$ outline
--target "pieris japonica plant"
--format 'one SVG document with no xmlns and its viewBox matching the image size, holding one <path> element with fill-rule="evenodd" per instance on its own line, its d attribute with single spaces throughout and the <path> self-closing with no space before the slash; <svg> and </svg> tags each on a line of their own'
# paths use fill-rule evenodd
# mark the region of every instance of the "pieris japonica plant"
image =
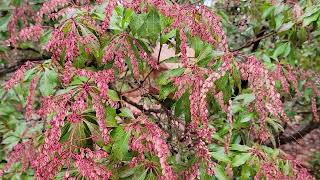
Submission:
<svg viewBox="0 0 320 180">
<path fill-rule="evenodd" d="M 290 120 L 283 105 L 282 95 L 303 96 L 301 92 L 307 89 L 312 92 L 311 99 L 314 120 L 319 121 L 316 102 L 320 94 L 318 86 L 319 74 L 283 64 L 277 63 L 267 66 L 253 55 L 230 51 L 220 18 L 216 13 L 200 3 L 188 4 L 179 4 L 173 1 L 157 0 L 112 0 L 104 1 L 76 0 L 47 0 L 34 8 L 31 1 L 25 1 L 16 6 L 7 27 L 9 36 L 5 43 L 16 48 L 25 42 L 41 46 L 41 52 L 50 58 L 41 63 L 28 62 L 21 66 L 3 86 L 7 96 L 18 90 L 23 93 L 23 110 L 26 127 L 22 134 L 23 139 L 10 148 L 5 165 L 0 169 L 0 175 L 9 177 L 13 171 L 30 174 L 36 179 L 162 179 L 166 180 L 183 179 L 229 179 L 233 178 L 250 179 L 314 179 L 301 163 L 272 146 L 267 146 L 268 142 L 272 142 L 274 133 L 279 131 L 284 124 L 290 125 Z M 29 130 L 40 126 L 41 131 L 35 132 Z M 13 169 L 18 163 L 20 170 Z"/>
</svg>

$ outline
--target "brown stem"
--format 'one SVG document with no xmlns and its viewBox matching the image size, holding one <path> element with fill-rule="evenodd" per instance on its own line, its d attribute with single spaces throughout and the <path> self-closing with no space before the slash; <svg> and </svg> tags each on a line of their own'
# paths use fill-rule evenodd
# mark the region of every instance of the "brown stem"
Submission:
<svg viewBox="0 0 320 180">
<path fill-rule="evenodd" d="M 303 128 L 293 134 L 289 136 L 280 135 L 280 138 L 279 136 L 275 137 L 276 141 L 276 147 L 279 147 L 281 145 L 287 144 L 302 138 L 304 138 L 304 136 L 308 134 L 312 131 L 318 128 L 320 128 L 320 122 L 311 121 L 310 123 Z M 270 142 L 265 145 L 269 146 L 272 146 L 272 143 Z"/>
<path fill-rule="evenodd" d="M 146 109 L 142 106 L 144 105 L 141 105 L 132 101 L 127 97 L 126 96 L 122 96 L 122 99 L 127 103 L 137 108 L 141 111 L 147 113 L 153 113 L 151 112 L 156 113 L 162 113 L 162 110 L 160 109 Z"/>
<path fill-rule="evenodd" d="M 235 52 L 245 48 L 248 47 L 249 47 L 253 44 L 262 40 L 263 39 L 267 38 L 276 34 L 278 32 L 272 31 L 274 32 L 271 32 L 262 36 L 258 37 L 255 38 L 250 40 L 240 47 L 235 49 L 231 50 L 231 52 Z"/>
</svg>

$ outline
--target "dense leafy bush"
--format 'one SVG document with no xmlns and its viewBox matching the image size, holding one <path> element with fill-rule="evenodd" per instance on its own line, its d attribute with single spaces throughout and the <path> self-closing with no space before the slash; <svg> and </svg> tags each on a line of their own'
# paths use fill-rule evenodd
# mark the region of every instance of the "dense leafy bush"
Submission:
<svg viewBox="0 0 320 180">
<path fill-rule="evenodd" d="M 295 95 L 300 102 L 311 105 L 313 120 L 320 121 L 316 103 L 319 96 L 319 73 L 298 66 L 308 67 L 311 63 L 304 63 L 310 57 L 317 60 L 311 65 L 317 66 L 319 56 L 304 51 L 312 46 L 318 51 L 316 44 L 307 45 L 306 30 L 318 34 L 320 5 L 310 6 L 302 1 L 306 9 L 292 10 L 289 5 L 264 2 L 251 7 L 257 21 L 266 21 L 261 23 L 252 21 L 245 33 L 251 35 L 263 29 L 271 29 L 270 34 L 261 35 L 241 46 L 234 44 L 243 38 L 229 21 L 237 18 L 250 7 L 245 1 L 236 15 L 226 15 L 234 10 L 219 11 L 205 6 L 200 2 L 179 4 L 173 1 L 155 0 L 111 1 L 71 1 L 67 0 L 33 1 L 14 1 L 8 3 L 8 10 L 3 19 L 2 36 L 10 47 L 20 49 L 33 49 L 48 59 L 40 63 L 28 62 L 21 66 L 5 84 L 1 91 L 0 122 L 4 160 L 0 174 L 6 178 L 33 176 L 38 179 L 82 177 L 93 179 L 224 179 L 232 178 L 243 179 L 309 179 L 313 178 L 299 162 L 273 146 L 277 143 L 273 135 L 281 133 L 284 125 L 291 125 L 290 110 L 286 110 L 284 101 Z M 259 46 L 260 39 L 278 34 L 278 40 L 265 41 Z M 260 48 L 256 54 L 251 53 Z M 3 51 L 9 50 L 3 46 Z"/>
</svg>

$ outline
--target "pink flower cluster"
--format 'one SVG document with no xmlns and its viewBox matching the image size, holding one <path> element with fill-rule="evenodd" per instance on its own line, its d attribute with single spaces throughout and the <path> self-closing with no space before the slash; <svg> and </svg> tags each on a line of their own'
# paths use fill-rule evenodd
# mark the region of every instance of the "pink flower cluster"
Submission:
<svg viewBox="0 0 320 180">
<path fill-rule="evenodd" d="M 38 84 L 39 78 L 38 76 L 35 76 L 30 83 L 29 88 L 29 95 L 27 96 L 26 105 L 26 109 L 25 116 L 27 120 L 31 120 L 32 119 L 33 111 L 33 105 L 35 93 L 37 84 Z"/>
<path fill-rule="evenodd" d="M 319 122 L 320 120 L 318 111 L 317 106 L 316 97 L 314 96 L 312 96 L 311 101 L 311 108 L 313 116 L 315 121 Z"/>
<path fill-rule="evenodd" d="M 256 99 L 255 100 L 255 110 L 258 111 L 261 130 L 265 130 L 264 126 L 266 118 L 267 118 L 269 113 L 270 113 L 275 117 L 279 119 L 282 117 L 286 122 L 290 122 L 284 110 L 282 102 L 280 98 L 280 94 L 276 91 L 275 86 L 275 81 L 272 77 L 268 70 L 264 67 L 262 63 L 255 58 L 256 57 L 250 56 L 252 57 L 248 57 L 246 63 L 239 64 L 239 68 L 241 73 L 241 78 L 244 80 L 248 80 L 250 88 L 252 89 L 255 94 Z M 263 141 L 267 140 L 268 136 L 262 136 L 259 138 Z M 265 133 L 259 133 L 262 135 Z"/>
<path fill-rule="evenodd" d="M 67 36 L 64 40 L 64 44 L 63 48 L 64 46 L 66 51 L 66 55 L 65 57 L 66 61 L 70 60 L 71 61 L 76 57 L 77 57 L 79 53 L 78 46 L 78 42 L 77 44 L 78 39 L 76 35 L 73 31 L 70 31 L 67 35 Z"/>
<path fill-rule="evenodd" d="M 97 121 L 99 125 L 99 128 L 102 134 L 103 139 L 105 144 L 108 144 L 110 140 L 109 133 L 108 129 L 107 128 L 105 118 L 106 118 L 105 114 L 105 110 L 102 103 L 101 103 L 100 99 L 97 95 L 93 95 L 93 107 L 96 112 Z"/>
<path fill-rule="evenodd" d="M 96 159 L 100 159 L 105 158 L 109 155 L 103 151 L 95 151 L 93 152 L 88 148 L 84 149 L 80 149 L 81 154 L 75 154 L 73 155 L 75 160 L 74 166 L 78 169 L 81 175 L 85 177 L 89 177 L 91 179 L 100 179 L 107 180 L 111 176 L 111 172 L 105 167 L 101 165 L 99 165 L 93 160 Z"/>
<path fill-rule="evenodd" d="M 208 113 L 207 106 L 206 97 L 207 99 L 207 93 L 208 93 L 210 89 L 214 91 L 214 82 L 224 76 L 229 69 L 231 68 L 230 63 L 228 60 L 225 60 L 221 67 L 216 71 L 218 72 L 212 72 L 209 76 L 204 82 L 201 88 L 201 95 L 200 93 L 201 98 L 200 103 L 199 102 L 201 111 L 200 112 L 200 116 L 203 122 L 207 122 L 207 117 Z M 216 96 L 220 99 L 217 99 L 217 102 L 220 102 L 220 105 L 223 110 L 225 108 L 224 103 L 221 96 L 223 95 L 220 92 L 220 98 L 218 93 Z M 225 57 L 228 57 L 230 60 L 232 57 L 232 53 L 230 57 L 230 55 L 226 54 Z"/>
<path fill-rule="evenodd" d="M 298 180 L 315 180 L 315 179 L 301 163 L 297 160 L 293 160 L 295 159 L 289 161 L 292 163 L 293 167 L 293 172 L 295 176 L 295 179 Z"/>
<path fill-rule="evenodd" d="M 133 74 L 135 78 L 135 79 L 139 79 L 140 75 L 139 74 L 138 62 L 135 56 L 134 51 L 130 48 L 128 48 L 128 56 L 131 61 L 132 68 Z M 129 43 L 127 46 L 129 47 Z"/>
<path fill-rule="evenodd" d="M 183 28 L 181 29 L 180 30 L 180 34 L 179 32 L 180 36 L 181 43 L 180 45 L 181 55 L 182 63 L 184 67 L 188 67 L 188 63 L 187 50 L 187 37 L 185 33 Z"/>
<path fill-rule="evenodd" d="M 277 65 L 275 70 L 272 74 L 274 79 L 279 79 L 281 83 L 282 88 L 285 93 L 290 94 L 290 85 L 287 81 L 286 77 L 283 72 L 282 70 L 282 66 L 281 65 Z"/>
<path fill-rule="evenodd" d="M 63 73 L 61 78 L 62 82 L 66 85 L 69 85 L 70 81 L 71 82 L 75 69 L 73 66 L 71 61 L 66 61 L 64 67 Z"/>
<path fill-rule="evenodd" d="M 264 177 L 267 179 L 288 179 L 281 171 L 276 168 L 276 166 L 272 163 L 273 162 L 269 163 L 264 162 L 261 164 L 260 171 L 255 175 L 254 180 L 259 180 Z"/>
<path fill-rule="evenodd" d="M 95 73 L 95 82 L 100 91 L 100 95 L 103 99 L 107 99 L 109 86 L 107 85 L 114 80 L 114 71 L 113 69 L 109 69 L 107 70 L 99 71 Z"/>
<path fill-rule="evenodd" d="M 109 26 L 110 19 L 112 15 L 112 13 L 114 9 L 117 4 L 117 1 L 115 0 L 109 0 L 107 6 L 105 8 L 105 18 L 102 24 L 102 29 L 107 30 Z"/>
<path fill-rule="evenodd" d="M 197 157 L 199 157 L 202 161 L 202 162 L 206 163 L 206 170 L 209 175 L 213 175 L 214 174 L 214 170 L 213 169 L 215 165 L 215 164 L 212 160 L 211 162 L 211 157 L 209 153 L 209 151 L 205 142 L 201 140 L 200 141 L 198 144 L 196 144 L 195 148 Z"/>
<path fill-rule="evenodd" d="M 176 78 L 174 78 L 174 83 L 178 88 L 175 96 L 177 97 L 181 96 L 186 89 L 191 88 L 191 93 L 189 97 L 190 102 L 191 120 L 192 120 L 188 128 L 187 136 L 191 136 L 191 134 L 195 134 L 198 139 L 201 141 L 197 143 L 195 148 L 197 157 L 200 157 L 202 161 L 207 164 L 207 171 L 209 174 L 213 174 L 213 169 L 214 164 L 210 160 L 210 155 L 208 150 L 206 144 L 211 142 L 211 138 L 214 131 L 214 129 L 209 128 L 208 119 L 207 98 L 206 100 L 207 94 L 211 88 L 214 92 L 214 82 L 225 74 L 230 68 L 230 64 L 229 59 L 233 57 L 229 55 L 224 56 L 224 62 L 222 66 L 215 72 L 210 72 L 209 77 L 203 80 L 204 74 L 209 73 L 205 71 L 202 72 L 199 68 L 194 67 L 192 69 L 194 73 L 187 75 L 186 74 Z"/>
<path fill-rule="evenodd" d="M 310 80 L 309 80 L 304 84 L 305 88 L 311 88 L 313 92 L 312 96 L 311 97 L 311 109 L 314 119 L 314 120 L 319 122 L 320 121 L 319 116 L 317 105 L 317 97 L 320 97 L 320 92 L 317 87 L 317 85 Z"/>
<path fill-rule="evenodd" d="M 0 170 L 0 176 L 3 176 L 4 172 L 10 168 L 12 164 L 17 163 L 15 162 L 21 161 L 22 165 L 22 171 L 25 171 L 30 162 L 36 157 L 36 154 L 33 147 L 32 142 L 28 141 L 27 142 L 23 142 L 18 144 L 14 146 L 12 150 L 8 156 L 8 161 L 4 167 Z"/>
<path fill-rule="evenodd" d="M 104 55 L 102 59 L 102 62 L 105 63 L 106 63 L 112 60 L 114 56 L 114 52 L 115 48 L 113 43 L 111 43 L 104 49 L 106 50 Z"/>
<path fill-rule="evenodd" d="M 80 42 L 81 44 L 81 37 L 75 31 L 76 27 L 75 23 L 71 23 L 71 27 L 69 32 L 66 34 L 58 29 L 57 30 L 56 28 L 52 34 L 52 36 L 56 38 L 51 38 L 45 48 L 48 51 L 52 53 L 52 60 L 56 61 L 60 59 L 61 55 L 65 52 L 65 61 L 74 61 L 72 60 L 79 56 L 79 48 L 78 46 Z"/>
<path fill-rule="evenodd" d="M 169 136 L 161 130 L 158 126 L 148 120 L 146 116 L 140 116 L 132 123 L 125 129 L 130 132 L 131 130 L 132 134 L 139 134 L 139 137 L 131 137 L 129 144 L 131 150 L 137 151 L 141 154 L 145 152 L 152 152 L 159 158 L 163 177 L 160 177 L 160 179 L 164 179 L 171 180 L 176 179 L 176 175 L 174 173 L 172 169 L 168 164 L 167 159 L 170 153 L 168 145 L 164 139 Z M 138 159 L 134 159 L 135 162 Z"/>
<path fill-rule="evenodd" d="M 23 27 L 24 27 L 28 24 L 27 19 L 27 17 L 31 16 L 31 9 L 32 9 L 29 3 L 23 3 L 22 5 L 18 7 L 13 10 L 12 16 L 9 22 L 7 27 L 9 34 L 10 39 L 6 42 L 11 43 L 14 45 L 16 44 L 16 40 L 18 25 L 19 19 L 23 24 L 22 28 Z"/>
<path fill-rule="evenodd" d="M 197 177 L 199 173 L 199 171 L 198 173 L 199 167 L 198 163 L 194 163 L 188 170 L 184 172 L 184 179 L 191 180 L 195 180 Z"/>
<path fill-rule="evenodd" d="M 130 61 L 132 65 L 133 71 L 135 77 L 138 78 L 139 73 L 137 57 L 141 58 L 141 59 L 146 61 L 153 69 L 157 69 L 159 68 L 157 60 L 149 53 L 144 51 L 144 50 L 139 43 L 134 40 L 134 44 L 139 48 L 139 57 L 138 55 L 136 56 L 133 48 L 130 44 L 126 38 L 126 34 L 120 34 L 120 35 L 110 42 L 109 44 L 105 49 L 105 54 L 103 55 L 102 62 L 105 63 L 109 61 L 114 60 L 114 66 L 118 69 L 120 73 L 122 73 L 125 66 L 125 58 L 126 56 L 130 58 Z M 117 42 L 112 42 L 117 39 Z"/>
<path fill-rule="evenodd" d="M 23 65 L 16 71 L 15 72 L 11 77 L 6 83 L 5 86 L 4 86 L 6 90 L 9 90 L 10 89 L 15 85 L 21 81 L 22 81 L 24 77 L 24 73 L 28 70 L 34 67 L 34 64 L 32 62 L 28 61 Z"/>
<path fill-rule="evenodd" d="M 175 2 L 172 6 L 164 0 L 135 0 L 130 3 L 124 1 L 125 7 L 134 9 L 138 12 L 142 12 L 148 9 L 141 9 L 140 4 L 144 2 L 145 8 L 147 8 L 147 5 L 154 5 L 158 11 L 165 15 L 165 16 L 169 17 L 173 19 L 173 24 L 171 28 L 177 28 L 181 29 L 185 27 L 188 27 L 192 36 L 199 36 L 203 41 L 208 42 L 213 45 L 218 45 L 223 51 L 227 52 L 228 50 L 227 39 L 225 34 L 222 28 L 222 25 L 219 17 L 212 12 L 214 11 L 208 10 L 203 4 L 198 7 L 187 5 L 180 5 Z M 195 21 L 195 19 L 199 19 L 199 21 Z M 200 14 L 200 19 L 198 18 Z M 218 39 L 215 38 L 218 37 Z"/>
<path fill-rule="evenodd" d="M 297 73 L 296 75 L 293 71 L 293 68 L 288 65 L 286 67 L 288 72 L 287 77 L 288 81 L 292 83 L 296 92 L 297 96 L 301 97 L 300 96 L 302 95 L 299 89 L 297 77 Z"/>
<path fill-rule="evenodd" d="M 55 37 L 53 38 L 51 38 L 45 48 L 48 51 L 52 53 L 52 60 L 59 60 L 62 53 L 64 49 L 62 48 L 65 47 L 65 40 L 64 33 L 58 29 L 55 29 L 52 34 L 52 37 Z"/>
<path fill-rule="evenodd" d="M 38 11 L 36 19 L 36 22 L 39 23 L 41 22 L 44 15 L 48 15 L 53 12 L 58 10 L 58 8 L 64 7 L 66 5 L 71 1 L 69 0 L 48 0 L 50 1 L 46 1 L 42 6 L 40 10 Z"/>
<path fill-rule="evenodd" d="M 38 41 L 40 38 L 43 32 L 43 30 L 42 26 L 38 25 L 34 25 L 29 27 L 24 28 L 20 31 L 18 35 L 14 36 L 11 36 L 11 38 L 7 40 L 7 42 L 12 44 L 16 44 L 17 41 L 29 41 L 27 40 L 34 41 Z"/>
</svg>

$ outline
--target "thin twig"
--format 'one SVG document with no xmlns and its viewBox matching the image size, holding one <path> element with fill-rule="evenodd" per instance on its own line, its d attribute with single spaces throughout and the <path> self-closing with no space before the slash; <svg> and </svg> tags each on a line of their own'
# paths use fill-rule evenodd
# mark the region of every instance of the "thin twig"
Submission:
<svg viewBox="0 0 320 180">
<path fill-rule="evenodd" d="M 134 102 L 127 97 L 126 96 L 122 96 L 123 101 L 124 101 L 129 104 L 139 109 L 140 111 L 145 112 L 152 113 L 150 112 L 157 113 L 161 113 L 164 112 L 160 109 L 146 109 L 143 107 L 144 106 Z"/>
<path fill-rule="evenodd" d="M 256 38 L 250 40 L 240 47 L 235 49 L 231 50 L 231 52 L 235 52 L 247 47 L 249 47 L 256 42 L 269 37 L 274 35 L 278 32 L 272 31 L 274 32 L 271 32 L 260 37 Z"/>
</svg>

